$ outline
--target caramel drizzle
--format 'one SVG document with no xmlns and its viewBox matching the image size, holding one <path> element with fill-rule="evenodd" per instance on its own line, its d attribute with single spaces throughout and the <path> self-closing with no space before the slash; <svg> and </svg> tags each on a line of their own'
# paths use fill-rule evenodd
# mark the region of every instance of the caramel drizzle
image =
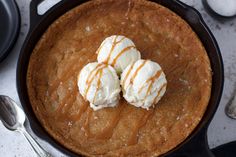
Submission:
<svg viewBox="0 0 236 157">
<path fill-rule="evenodd" d="M 99 74 L 98 84 L 97 82 L 98 87 L 97 89 L 99 88 L 101 83 L 100 80 L 104 68 L 108 65 L 98 64 L 90 73 L 86 81 L 87 85 L 88 83 L 88 88 L 87 86 L 85 97 L 87 97 L 87 94 L 91 85 L 91 84 L 95 78 L 95 76 L 97 76 Z M 62 112 L 62 110 L 65 106 L 67 109 L 70 108 L 73 104 L 73 103 L 76 99 L 76 95 L 77 89 L 75 88 L 73 88 L 73 91 L 66 94 L 64 98 L 62 99 L 60 104 L 58 108 L 57 108 L 55 113 Z M 83 105 L 79 111 L 78 114 L 71 117 L 73 121 L 74 120 L 78 120 L 81 116 L 84 111 L 88 108 L 88 105 Z M 96 93 L 95 96 L 96 98 Z M 67 104 L 66 106 L 64 105 Z M 97 91 L 96 92 L 97 94 Z"/>
<path fill-rule="evenodd" d="M 154 109 L 148 111 L 147 110 L 143 111 L 143 115 L 138 122 L 132 131 L 132 133 L 127 143 L 129 145 L 133 145 L 137 143 L 138 141 L 138 137 L 139 131 L 147 122 L 147 121 L 152 114 L 154 113 Z"/>
<path fill-rule="evenodd" d="M 63 107 L 64 109 L 65 104 L 67 104 L 67 107 L 71 106 L 75 100 L 76 99 L 76 95 L 77 89 L 75 88 L 73 88 L 73 91 L 66 94 L 63 99 L 62 99 L 60 104 L 56 110 L 56 113 L 60 112 L 61 114 Z"/>
<path fill-rule="evenodd" d="M 87 116 L 83 126 L 85 130 L 86 135 L 91 138 L 102 139 L 109 139 L 112 137 L 114 130 L 118 124 L 121 118 L 121 114 L 122 112 L 125 107 L 125 105 L 120 105 L 117 112 L 110 122 L 107 127 L 103 129 L 101 133 L 97 134 L 91 134 L 90 129 L 89 122 L 93 112 L 89 107 L 88 109 L 88 103 L 85 103 L 87 104 L 81 106 L 78 113 L 71 118 L 74 120 L 78 120 L 80 119 L 82 114 L 87 110 Z M 139 131 L 146 123 L 148 119 L 152 112 L 148 111 L 145 111 L 144 114 L 140 120 L 135 127 L 129 140 L 128 143 L 130 145 L 137 143 L 138 139 L 137 138 Z M 88 92 L 92 82 L 97 75 L 99 74 L 99 78 L 101 77 L 103 70 L 106 66 L 99 68 L 100 67 L 99 65 L 91 72 L 86 81 L 87 84 L 88 82 L 88 87 L 86 91 Z M 72 105 L 74 100 L 76 99 L 76 93 L 74 93 L 77 90 L 73 89 L 73 93 L 75 94 L 68 93 L 65 100 L 63 99 L 58 111 L 61 111 L 64 103 L 67 98 L 68 101 L 68 98 L 69 94 L 71 95 L 68 104 Z M 143 62 L 138 68 L 135 72 L 131 79 L 131 83 L 134 80 L 139 70 L 145 65 L 146 61 Z M 134 65 L 133 63 L 125 77 L 124 82 L 125 82 L 132 69 Z M 97 85 L 99 88 L 100 84 L 100 79 L 98 79 Z M 96 93 L 95 96 L 96 98 Z"/>
<path fill-rule="evenodd" d="M 94 77 L 97 75 L 91 75 L 94 74 L 94 72 L 96 72 L 99 67 L 100 69 L 100 67 L 104 65 L 102 64 L 97 64 L 97 65 L 90 73 L 87 78 L 86 83 L 87 84 L 92 80 L 90 79 Z"/>
<path fill-rule="evenodd" d="M 89 122 L 90 118 L 92 114 L 92 109 L 90 108 L 88 108 L 87 116 L 85 121 L 82 127 L 83 127 L 85 131 L 85 135 L 88 137 L 92 136 L 90 135 Z"/>
<path fill-rule="evenodd" d="M 121 118 L 121 114 L 124 109 L 124 106 L 126 105 L 120 105 L 121 107 L 120 106 L 116 114 L 109 125 L 105 128 L 103 130 L 100 134 L 93 135 L 93 138 L 98 139 L 107 139 L 107 140 L 111 138 L 113 134 L 114 131 L 113 130 L 115 129 L 119 122 Z"/>
<path fill-rule="evenodd" d="M 76 87 L 76 84 L 74 83 L 73 82 L 72 89 L 67 91 L 64 97 L 60 102 L 60 103 L 57 108 L 55 112 L 56 113 L 61 112 L 65 105 L 66 104 L 67 104 L 66 107 L 69 106 L 71 106 L 76 99 L 77 90 L 78 89 L 73 87 Z M 57 95 L 57 94 L 55 91 L 52 96 L 53 97 L 55 98 Z"/>
<path fill-rule="evenodd" d="M 72 66 L 77 64 L 75 62 L 71 62 L 69 66 L 70 68 L 71 66 L 73 67 L 69 70 L 64 71 L 63 73 L 63 77 L 55 80 L 48 90 L 50 96 L 56 89 L 57 89 L 60 84 L 60 82 L 64 82 L 68 80 L 71 76 L 73 76 L 74 73 L 78 70 L 77 66 Z"/>
<path fill-rule="evenodd" d="M 159 98 L 160 93 L 162 90 L 162 89 L 166 87 L 167 83 L 163 84 L 158 92 L 157 96 L 155 97 L 153 103 L 156 104 L 157 102 L 156 103 L 158 96 Z"/>
<path fill-rule="evenodd" d="M 114 127 L 115 129 L 118 124 L 121 118 L 121 114 L 123 110 L 125 105 L 120 105 L 119 107 L 118 105 L 118 110 L 115 115 L 112 119 L 108 126 L 102 130 L 102 132 L 98 134 L 91 134 L 89 124 L 90 119 L 92 115 L 92 111 L 90 108 L 87 114 L 86 120 L 85 121 L 83 125 L 83 127 L 85 131 L 87 137 L 90 138 L 103 140 L 107 140 L 111 138 L 111 136 L 112 138 Z"/>
<path fill-rule="evenodd" d="M 130 83 L 133 84 L 133 82 L 138 73 L 145 64 L 146 64 L 147 60 L 146 60 L 141 64 L 139 66 L 134 73 L 130 80 Z"/>
<path fill-rule="evenodd" d="M 76 68 L 74 69 L 69 70 L 63 75 L 64 77 L 55 81 L 54 82 L 50 87 L 48 90 L 48 91 L 50 95 L 57 89 L 61 82 L 66 82 L 72 75 L 74 73 L 78 70 Z"/>
<path fill-rule="evenodd" d="M 116 56 L 111 64 L 113 67 L 115 65 L 118 58 L 124 53 L 129 50 L 133 48 L 135 48 L 135 46 L 129 46 L 120 51 L 120 53 Z"/>
<path fill-rule="evenodd" d="M 71 120 L 75 121 L 79 121 L 79 120 L 82 115 L 88 108 L 89 104 L 87 103 L 83 105 L 82 105 L 79 110 L 77 114 L 72 116 L 71 119 Z"/>
<path fill-rule="evenodd" d="M 125 39 L 125 37 L 121 37 L 123 38 L 118 41 L 117 40 L 118 36 L 116 36 L 113 43 L 112 42 L 112 46 L 108 55 L 108 56 L 104 62 L 104 63 L 108 64 L 112 54 L 114 50 L 115 46 Z"/>
<path fill-rule="evenodd" d="M 95 100 L 97 95 L 98 89 L 100 88 L 101 84 L 101 79 L 103 71 L 103 69 L 101 69 L 99 73 L 99 78 L 98 78 L 96 91 L 92 102 L 94 103 Z"/>
<path fill-rule="evenodd" d="M 143 89 L 144 88 L 146 83 L 150 82 L 148 86 L 147 93 L 146 91 L 145 99 L 148 95 L 149 93 L 150 95 L 151 89 L 153 86 L 153 82 L 154 84 L 155 80 L 159 78 L 162 72 L 162 70 L 158 70 L 160 71 L 157 71 L 155 75 L 146 80 L 146 81 L 139 90 L 138 93 L 140 93 Z"/>
<path fill-rule="evenodd" d="M 126 75 L 125 76 L 123 81 L 122 83 L 124 86 L 127 79 L 133 68 L 134 64 L 134 62 L 130 67 Z"/>
<path fill-rule="evenodd" d="M 100 69 L 97 68 L 101 66 L 96 66 L 98 67 L 94 69 L 96 70 L 91 71 L 86 81 L 86 84 L 89 86 L 86 88 L 85 95 L 84 97 L 87 98 L 87 95 L 93 81 L 100 72 L 106 67 L 108 66 L 106 65 L 100 64 L 103 65 Z M 91 74 L 95 73 L 94 74 L 94 75 Z"/>
</svg>

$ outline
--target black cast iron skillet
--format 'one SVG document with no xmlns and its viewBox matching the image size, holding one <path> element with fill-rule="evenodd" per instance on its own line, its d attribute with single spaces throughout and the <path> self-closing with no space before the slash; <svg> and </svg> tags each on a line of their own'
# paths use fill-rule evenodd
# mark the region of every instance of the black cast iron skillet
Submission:
<svg viewBox="0 0 236 157">
<path fill-rule="evenodd" d="M 186 5 L 182 3 L 177 0 L 154 0 L 154 2 L 158 3 L 170 9 L 176 13 L 189 23 L 189 24 L 196 33 L 202 42 L 209 56 L 213 73 L 212 84 L 212 89 L 211 96 L 208 107 L 200 123 L 188 138 L 178 146 L 174 149 L 163 155 L 163 156 L 174 157 L 213 157 L 213 154 L 210 152 L 207 141 L 207 137 L 206 135 L 208 126 L 217 108 L 222 94 L 224 73 L 223 72 L 223 64 L 222 59 L 219 48 L 215 39 L 203 20 L 200 14 L 193 8 Z M 76 156 L 76 154 L 72 152 L 65 148 L 54 140 L 42 127 L 39 122 L 36 118 L 31 107 L 28 96 L 27 92 L 26 79 L 27 70 L 30 56 L 37 42 L 48 27 L 51 23 L 66 12 L 82 3 L 86 2 L 86 0 L 63 0 L 41 16 L 37 14 L 37 6 L 42 0 L 33 0 L 30 5 L 30 29 L 23 46 L 21 50 L 20 56 L 18 61 L 17 70 L 17 88 L 20 100 L 27 115 L 32 129 L 37 136 L 48 142 L 55 147 L 64 153 L 70 156 Z"/>
<path fill-rule="evenodd" d="M 235 157 L 236 155 L 236 141 L 232 142 L 230 142 L 226 144 L 221 145 L 213 149 L 212 151 L 215 155 L 215 157 Z"/>
<path fill-rule="evenodd" d="M 18 8 L 16 4 L 15 0 L 0 0 L 0 62 L 5 58 L 15 42 L 17 38 L 20 26 L 20 17 Z"/>
</svg>

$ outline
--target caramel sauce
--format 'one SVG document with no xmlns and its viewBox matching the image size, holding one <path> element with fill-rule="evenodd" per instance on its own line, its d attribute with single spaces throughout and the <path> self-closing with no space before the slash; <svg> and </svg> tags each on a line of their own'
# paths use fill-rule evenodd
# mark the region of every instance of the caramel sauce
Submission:
<svg viewBox="0 0 236 157">
<path fill-rule="evenodd" d="M 123 105 L 118 106 L 118 110 L 115 115 L 110 119 L 112 119 L 110 123 L 109 123 L 107 127 L 102 130 L 101 133 L 95 134 L 91 134 L 89 124 L 89 122 L 93 112 L 91 108 L 88 109 L 87 116 L 85 121 L 82 127 L 84 128 L 86 136 L 89 138 L 104 140 L 107 140 L 111 138 L 112 137 L 114 128 L 116 127 L 119 122 L 121 118 L 121 113 L 125 107 L 125 105 L 121 104 Z"/>
<path fill-rule="evenodd" d="M 155 97 L 153 103 L 155 103 L 153 104 L 158 103 L 156 102 L 158 97 L 159 97 L 160 93 L 162 90 L 162 89 L 166 87 L 167 83 L 166 83 L 164 84 L 163 84 L 158 92 L 157 96 Z"/>
<path fill-rule="evenodd" d="M 145 110 L 143 111 L 143 115 L 138 122 L 131 132 L 131 135 L 127 143 L 128 145 L 132 145 L 137 144 L 138 140 L 138 137 L 139 131 L 142 127 L 146 125 L 147 121 L 152 114 L 154 113 L 154 109 L 150 110 Z"/>
<path fill-rule="evenodd" d="M 85 94 L 85 96 L 83 97 L 87 98 L 87 95 L 92 83 L 92 82 L 100 72 L 101 71 L 108 66 L 106 65 L 102 66 L 100 69 L 96 68 L 96 70 L 97 70 L 94 75 L 92 75 L 93 71 L 92 70 L 88 77 L 86 81 L 86 82 L 88 86 L 86 89 Z"/>
<path fill-rule="evenodd" d="M 116 45 L 125 39 L 125 37 L 124 37 L 118 41 L 117 40 L 118 36 L 116 36 L 113 43 L 112 42 L 112 46 L 108 55 L 108 56 L 104 62 L 104 63 L 108 64 L 112 54 Z"/>
<path fill-rule="evenodd" d="M 97 75 L 91 75 L 100 67 L 104 65 L 102 64 L 98 64 L 90 73 L 86 81 L 86 84 L 89 84 L 92 77 L 93 79 L 93 77 Z"/>
<path fill-rule="evenodd" d="M 124 103 L 118 106 L 116 114 L 112 117 L 108 124 L 100 133 L 92 134 L 90 130 L 90 120 L 93 113 L 92 109 L 88 107 L 89 105 L 90 104 L 86 103 L 80 107 L 78 113 L 70 118 L 74 121 L 79 121 L 83 113 L 87 110 L 86 114 L 87 114 L 86 118 L 82 126 L 84 128 L 85 134 L 88 138 L 104 140 L 107 140 L 111 138 L 114 132 L 114 130 L 118 124 L 121 118 L 121 114 L 125 107 Z M 152 113 L 152 111 L 145 111 L 147 110 L 143 111 L 143 115 L 134 128 L 132 129 L 130 138 L 129 139 L 127 144 L 130 145 L 136 144 L 138 141 L 138 135 L 140 128 L 142 128 L 146 123 L 149 117 Z M 99 75 L 99 77 L 97 83 L 97 88 L 93 101 L 94 103 L 97 94 L 97 90 L 100 88 L 101 84 L 101 80 L 100 80 L 102 76 L 103 70 L 108 65 L 101 66 L 104 64 L 98 64 L 90 73 L 86 81 L 88 85 L 86 92 L 85 97 L 87 97 L 87 94 L 91 86 L 91 84 L 97 75 Z M 72 92 L 68 92 L 65 97 L 61 102 L 60 106 L 57 108 L 57 112 L 61 112 L 63 108 L 65 105 L 63 104 L 67 104 L 66 108 L 70 108 L 71 104 L 72 105 L 76 98 L 76 87 L 75 89 L 74 87 Z M 144 61 L 136 70 L 131 79 L 132 83 L 141 68 L 145 65 L 146 61 Z M 151 78 L 147 80 L 147 82 L 151 81 L 150 85 L 159 75 L 157 74 Z M 126 76 L 125 77 L 124 82 L 125 82 L 132 69 L 134 65 L 135 64 L 132 64 Z M 124 52 L 131 48 L 127 47 L 121 51 L 116 58 L 117 58 Z M 64 119 L 62 114 L 59 115 Z"/>
<path fill-rule="evenodd" d="M 91 108 L 88 108 L 86 118 L 82 126 L 84 129 L 86 137 L 92 139 L 107 140 L 111 138 L 114 132 L 114 130 L 118 124 L 121 118 L 121 114 L 125 107 L 124 103 L 123 105 L 122 103 L 118 108 L 116 113 L 110 122 L 101 132 L 102 133 L 93 134 L 91 133 L 90 128 L 90 120 L 93 112 Z M 144 110 L 143 113 L 142 117 L 139 120 L 133 129 L 132 129 L 130 137 L 127 143 L 129 145 L 133 145 L 137 143 L 138 141 L 138 137 L 139 131 L 142 127 L 146 125 L 147 121 L 153 113 L 154 109 L 150 110 Z M 82 112 L 81 112 L 79 113 L 84 113 Z"/>
<path fill-rule="evenodd" d="M 56 110 L 56 113 L 61 112 L 62 112 L 62 110 L 65 105 L 67 100 L 70 100 L 70 97 L 65 96 L 62 100 L 60 104 L 58 106 Z M 68 96 L 69 96 L 69 95 L 68 94 Z"/>
<path fill-rule="evenodd" d="M 117 44 L 123 41 L 126 37 L 122 37 L 120 41 L 117 42 Z"/>
<path fill-rule="evenodd" d="M 124 53 L 129 50 L 133 48 L 135 48 L 135 46 L 129 46 L 120 51 L 118 55 L 116 56 L 111 64 L 113 67 L 115 65 L 118 58 Z"/>
<path fill-rule="evenodd" d="M 84 103 L 79 109 L 78 113 L 75 115 L 71 116 L 71 120 L 75 121 L 79 121 L 80 119 L 80 118 L 84 112 L 88 109 L 89 103 Z"/>
<path fill-rule="evenodd" d="M 93 104 L 95 100 L 97 95 L 98 90 L 100 87 L 101 83 L 101 79 L 103 71 L 103 69 L 101 69 L 99 73 L 99 78 L 98 78 L 96 91 L 93 99 Z"/>
<path fill-rule="evenodd" d="M 46 99 L 50 99 L 54 101 L 55 100 L 57 100 L 58 96 L 59 95 L 55 92 L 53 92 L 49 98 Z"/>
<path fill-rule="evenodd" d="M 65 104 L 68 104 L 65 106 L 72 105 L 76 98 L 77 89 L 76 88 L 72 88 L 74 89 L 70 92 L 67 92 L 67 93 L 62 100 L 61 100 L 59 105 L 56 110 L 56 113 L 60 112 L 61 114 L 63 107 L 64 109 Z"/>
<path fill-rule="evenodd" d="M 132 84 L 134 80 L 138 73 L 145 64 L 146 64 L 147 60 L 146 60 L 141 64 L 139 66 L 134 73 L 130 80 L 131 85 Z"/>
<path fill-rule="evenodd" d="M 153 83 L 152 81 L 150 84 L 149 82 L 149 85 L 145 95 L 145 98 L 143 99 L 147 99 L 146 98 L 151 91 L 151 90 Z"/>
<path fill-rule="evenodd" d="M 101 133 L 94 135 L 90 136 L 93 138 L 103 140 L 107 140 L 111 138 L 113 134 L 114 131 L 113 130 L 115 129 L 119 122 L 121 118 L 121 114 L 125 107 L 125 106 L 126 105 L 122 104 L 120 105 L 119 105 L 117 110 L 118 110 L 114 116 L 111 121 L 106 128 L 103 129 Z"/>
<path fill-rule="evenodd" d="M 99 74 L 99 76 L 97 84 L 98 88 L 97 86 L 97 90 L 100 86 L 101 81 L 100 81 L 102 74 L 104 68 L 108 66 L 107 65 L 99 64 L 98 64 L 90 73 L 86 81 L 86 82 L 88 85 L 88 86 L 86 90 L 85 97 L 87 97 L 87 94 L 91 86 L 92 81 L 96 78 L 95 77 Z M 87 102 L 86 105 L 81 106 L 81 108 L 79 110 L 78 114 L 74 115 L 70 117 L 73 120 L 79 120 L 83 112 L 87 110 L 88 106 Z M 77 91 L 74 89 L 73 92 L 72 96 L 73 94 L 75 97 L 72 99 L 76 99 L 76 94 L 75 92 Z M 68 98 L 68 97 L 67 95 L 62 101 L 63 102 L 67 100 Z M 66 104 L 71 105 L 74 103 L 69 103 L 72 101 L 70 101 Z M 60 105 L 60 109 L 61 108 L 65 105 Z M 96 91 L 94 99 L 95 99 L 97 91 Z M 70 93 L 66 94 L 68 95 Z"/>
<path fill-rule="evenodd" d="M 88 138 L 89 137 L 91 136 L 90 133 L 89 124 L 90 118 L 92 114 L 93 113 L 91 108 L 88 108 L 87 115 L 86 119 L 82 127 L 84 128 L 85 134 Z"/>
<path fill-rule="evenodd" d="M 89 105 L 90 104 L 86 103 L 80 107 L 78 112 L 75 116 L 71 116 L 71 120 L 76 121 L 80 120 L 81 117 L 83 113 L 87 110 L 86 114 L 87 114 L 86 118 L 82 126 L 84 128 L 85 134 L 87 138 L 103 140 L 107 140 L 111 138 L 114 132 L 114 130 L 118 124 L 121 118 L 121 114 L 125 107 L 124 103 L 118 106 L 116 114 L 112 117 L 109 123 L 100 133 L 92 134 L 90 130 L 90 120 L 93 113 L 92 109 L 88 107 Z M 127 143 L 129 145 L 133 145 L 137 143 L 138 141 L 138 137 L 139 131 L 146 123 L 148 119 L 153 112 L 153 110 L 146 111 L 145 109 L 142 116 L 131 132 L 131 134 Z M 95 69 L 90 73 L 86 82 L 88 85 L 88 89 L 87 87 L 86 92 L 88 92 L 92 82 L 97 75 L 99 75 L 99 77 L 97 83 L 97 90 L 100 88 L 101 82 L 101 80 L 100 80 L 102 76 L 103 70 L 106 66 L 97 65 Z M 68 110 L 72 105 L 76 98 L 76 92 L 78 91 L 74 87 L 72 91 L 67 93 L 65 97 L 61 102 L 60 106 L 57 109 L 57 113 L 62 111 L 63 107 L 66 107 Z M 155 79 L 159 77 L 162 71 L 158 71 L 153 77 L 149 78 L 146 82 L 150 82 L 151 81 L 150 85 L 151 84 L 155 81 Z M 137 69 L 131 79 L 133 81 L 141 68 L 145 65 L 146 61 L 144 61 Z M 126 76 L 125 77 L 124 82 L 125 82 L 132 69 L 134 65 L 135 64 L 132 64 Z M 61 119 L 65 119 L 66 115 L 64 116 L 61 112 L 60 117 Z M 158 94 L 158 96 L 160 92 L 165 85 L 163 85 L 160 90 Z M 96 95 L 96 91 L 93 102 L 94 102 Z M 64 105 L 67 104 L 67 106 Z M 148 93 L 149 89 L 147 92 Z"/>
<path fill-rule="evenodd" d="M 125 84 L 125 83 L 128 77 L 131 72 L 134 65 L 134 62 L 129 69 L 129 70 L 124 78 L 123 82 L 122 83 L 124 86 Z"/>
<path fill-rule="evenodd" d="M 77 59 L 76 62 L 71 62 L 69 66 L 67 67 L 72 67 L 71 69 L 67 69 L 67 70 L 63 72 L 63 77 L 61 78 L 59 78 L 53 81 L 54 82 L 50 85 L 48 91 L 50 96 L 56 89 L 57 89 L 61 82 L 66 82 L 70 77 L 74 76 L 75 73 L 78 69 L 78 67 L 72 65 L 76 65 Z"/>
<path fill-rule="evenodd" d="M 146 81 L 139 90 L 138 93 L 140 93 L 143 89 L 144 88 L 146 83 L 150 82 L 148 86 L 148 87 L 145 97 L 146 98 L 149 93 L 150 95 L 151 89 L 152 88 L 154 81 L 155 83 L 155 80 L 159 78 L 162 72 L 162 70 L 158 70 L 160 71 L 157 71 L 155 75 L 146 80 Z"/>
<path fill-rule="evenodd" d="M 68 118 L 68 115 L 67 115 L 69 111 L 68 111 L 72 106 L 74 103 L 76 99 L 76 96 L 74 96 L 70 99 L 69 99 L 66 106 L 64 105 L 63 104 L 64 110 L 63 114 L 61 111 L 61 110 L 57 112 L 55 112 L 55 115 L 56 119 L 60 120 L 61 121 L 66 121 L 64 120 Z"/>
</svg>

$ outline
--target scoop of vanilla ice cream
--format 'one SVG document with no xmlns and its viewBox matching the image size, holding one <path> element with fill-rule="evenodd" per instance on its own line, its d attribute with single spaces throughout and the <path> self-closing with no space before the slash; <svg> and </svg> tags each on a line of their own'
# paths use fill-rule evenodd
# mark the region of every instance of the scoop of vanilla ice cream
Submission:
<svg viewBox="0 0 236 157">
<path fill-rule="evenodd" d="M 98 62 L 100 63 L 104 63 L 112 65 L 115 69 L 118 74 L 120 74 L 129 64 L 133 63 L 141 58 L 140 52 L 137 50 L 133 42 L 128 38 L 124 36 L 118 35 L 114 35 L 109 37 L 108 37 L 104 40 L 100 46 L 97 51 L 98 56 L 97 57 Z"/>
<path fill-rule="evenodd" d="M 131 104 L 137 107 L 146 108 L 144 109 L 149 109 L 149 107 L 154 106 L 161 98 L 164 94 L 166 90 L 167 82 L 165 75 L 160 66 L 160 65 L 152 61 L 148 60 L 139 60 L 134 63 L 129 65 L 124 71 L 121 75 L 121 84 L 124 98 Z"/>
<path fill-rule="evenodd" d="M 83 67 L 83 68 L 78 76 L 78 84 L 79 90 L 81 94 L 84 98 L 90 102 L 90 106 L 94 109 L 92 110 L 97 110 L 106 107 L 113 107 L 117 105 L 119 100 L 120 96 L 119 94 L 121 90 L 120 87 L 120 82 L 118 77 L 114 68 L 109 65 L 104 64 L 95 62 L 91 63 L 90 63 Z"/>
</svg>

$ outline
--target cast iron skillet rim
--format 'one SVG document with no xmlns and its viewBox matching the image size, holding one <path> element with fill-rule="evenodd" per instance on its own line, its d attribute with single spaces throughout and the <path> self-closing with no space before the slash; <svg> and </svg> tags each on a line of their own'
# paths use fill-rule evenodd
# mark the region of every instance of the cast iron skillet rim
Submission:
<svg viewBox="0 0 236 157">
<path fill-rule="evenodd" d="M 207 144 L 207 130 L 210 123 L 213 118 L 216 111 L 219 105 L 221 97 L 223 92 L 224 76 L 224 72 L 223 61 L 222 56 L 220 52 L 220 49 L 214 36 L 203 19 L 200 13 L 194 8 L 178 0 L 171 0 L 173 1 L 178 5 L 186 9 L 185 14 L 189 11 L 191 15 L 195 14 L 196 18 L 198 18 L 198 25 L 202 27 L 201 29 L 207 33 L 207 34 L 210 39 L 212 44 L 213 44 L 217 57 L 216 56 L 219 66 L 218 64 L 219 68 L 218 70 L 220 75 L 219 76 L 216 80 L 218 79 L 217 83 L 221 82 L 218 84 L 218 88 L 215 90 L 219 91 L 214 93 L 218 96 L 214 102 L 215 102 L 212 106 L 211 109 L 208 104 L 207 110 L 205 112 L 203 117 L 197 126 L 193 131 L 186 139 L 173 149 L 162 155 L 172 155 L 176 150 L 180 149 L 187 144 L 190 144 L 191 142 L 196 136 L 203 139 L 205 143 L 205 149 L 209 149 L 208 145 Z M 178 11 L 174 11 L 174 10 L 167 6 L 165 6 L 174 12 L 181 17 L 189 24 L 199 37 L 204 46 L 204 41 L 201 40 L 199 35 L 191 25 L 189 21 L 189 19 L 182 17 Z M 207 52 L 212 66 L 212 60 L 215 60 L 209 57 L 209 53 L 210 54 L 207 50 Z M 212 95 L 215 91 L 211 91 L 211 94 L 210 100 L 212 99 Z M 208 115 L 206 115 L 206 113 L 209 108 L 210 108 L 210 110 Z M 158 3 L 157 0 L 153 0 L 153 1 Z M 212 79 L 214 77 L 214 73 L 213 72 L 213 76 Z M 164 1 L 169 1 L 167 0 L 163 0 Z M 159 0 L 159 1 L 163 1 L 161 0 Z M 210 105 L 210 101 L 209 102 Z"/>
<path fill-rule="evenodd" d="M 212 44 L 213 44 L 216 52 L 218 63 L 217 63 L 220 68 L 222 68 L 218 70 L 222 73 L 221 74 L 218 82 L 220 82 L 217 94 L 218 96 L 217 100 L 213 101 L 215 102 L 213 106 L 210 111 L 210 115 L 206 116 L 205 119 L 200 122 L 197 127 L 201 124 L 201 127 L 196 130 L 189 135 L 180 145 L 166 153 L 165 155 L 168 155 L 177 150 L 183 146 L 195 136 L 201 132 L 207 131 L 206 130 L 211 120 L 212 119 L 217 108 L 219 103 L 223 88 L 223 63 L 219 48 L 215 38 L 214 37 L 206 25 L 200 14 L 197 10 L 179 1 L 175 0 L 172 1 L 176 3 L 175 5 L 181 4 L 183 8 L 183 6 L 197 15 L 197 17 L 199 20 L 199 25 L 204 28 L 207 34 L 208 34 Z M 27 59 L 25 59 L 24 52 L 29 47 L 29 43 L 31 43 L 30 39 L 35 37 L 32 36 L 36 34 L 38 34 L 34 32 L 40 27 L 42 23 L 49 19 L 49 17 L 54 15 L 52 14 L 58 11 L 56 10 L 62 8 L 61 6 L 61 2 L 60 2 L 50 10 L 43 16 L 40 18 L 39 22 L 34 25 L 36 26 L 32 26 L 29 28 L 31 28 L 24 44 L 21 51 L 17 66 L 17 88 L 21 102 L 23 102 L 24 109 L 28 111 L 29 110 L 33 111 L 32 110 L 32 108 L 28 110 L 26 105 L 29 105 L 29 99 L 27 93 L 22 93 L 25 92 L 22 86 L 24 85 L 25 87 L 25 81 L 26 80 L 22 80 L 21 74 L 22 76 L 22 71 L 24 71 L 24 64 L 28 65 L 29 59 L 29 55 Z M 49 137 L 44 137 L 40 136 L 40 138 L 45 139 L 49 138 L 50 143 L 57 147 L 58 149 L 58 145 L 61 146 L 61 144 L 59 143 L 46 132 L 40 123 L 39 126 L 44 132 Z M 68 7 L 62 11 L 64 12 L 59 14 L 62 15 L 67 11 L 77 6 L 77 5 L 72 6 L 74 7 Z M 68 153 L 68 149 L 62 146 L 63 147 L 59 147 L 60 150 L 64 152 Z M 32 124 L 35 120 L 30 119 L 30 120 Z M 44 26 L 44 31 L 48 28 Z M 67 2 L 69 1 L 65 0 L 64 3 L 69 3 Z M 31 46 L 32 48 L 31 52 L 35 46 Z M 80 4 L 84 2 L 86 1 L 81 1 Z M 51 23 L 55 20 L 51 20 L 50 23 Z M 39 122 L 37 118 L 36 117 L 36 121 Z M 179 15 L 175 10 L 174 12 Z M 38 2 L 42 0 L 37 0 Z M 21 84 L 22 82 L 23 81 L 23 85 Z M 35 45 L 37 42 L 33 44 Z M 24 60 L 27 60 L 27 64 L 26 61 Z M 24 77 L 26 78 L 26 76 L 23 76 Z M 34 117 L 32 118 L 35 118 L 35 114 Z M 49 23 L 48 26 L 50 25 Z M 33 127 L 32 130 L 34 129 Z"/>
<path fill-rule="evenodd" d="M 206 123 L 208 125 L 209 125 L 211 121 L 214 116 L 214 112 L 215 113 L 217 109 L 221 98 L 221 96 L 223 92 L 224 76 L 224 68 L 223 61 L 220 49 L 216 39 L 205 22 L 202 16 L 198 10 L 193 7 L 186 4 L 178 0 L 172 0 L 184 6 L 188 9 L 193 11 L 198 17 L 199 18 L 199 22 L 200 26 L 202 26 L 208 34 L 211 39 L 217 53 L 218 57 L 217 57 L 219 61 L 220 65 L 220 70 L 222 74 L 220 79 L 221 79 L 220 89 L 219 94 L 220 98 L 219 96 L 216 101 L 218 104 L 215 104 L 215 110 L 212 110 L 212 111 L 211 115 Z M 188 24 L 188 21 L 187 22 Z"/>
<path fill-rule="evenodd" d="M 12 8 L 10 11 L 11 11 L 9 16 L 11 16 L 11 25 L 13 22 L 14 26 L 13 25 L 14 29 L 12 30 L 7 30 L 12 32 L 10 32 L 10 33 L 12 37 L 11 37 L 6 45 L 4 45 L 4 48 L 0 55 L 0 62 L 2 62 L 7 56 L 10 52 L 10 51 L 13 47 L 17 39 L 20 29 L 20 25 L 21 21 L 19 8 L 18 7 L 15 1 L 16 0 L 8 0 L 5 2 L 9 4 L 7 5 L 11 5 L 7 7 Z M 8 27 L 7 29 L 9 29 Z"/>
</svg>

